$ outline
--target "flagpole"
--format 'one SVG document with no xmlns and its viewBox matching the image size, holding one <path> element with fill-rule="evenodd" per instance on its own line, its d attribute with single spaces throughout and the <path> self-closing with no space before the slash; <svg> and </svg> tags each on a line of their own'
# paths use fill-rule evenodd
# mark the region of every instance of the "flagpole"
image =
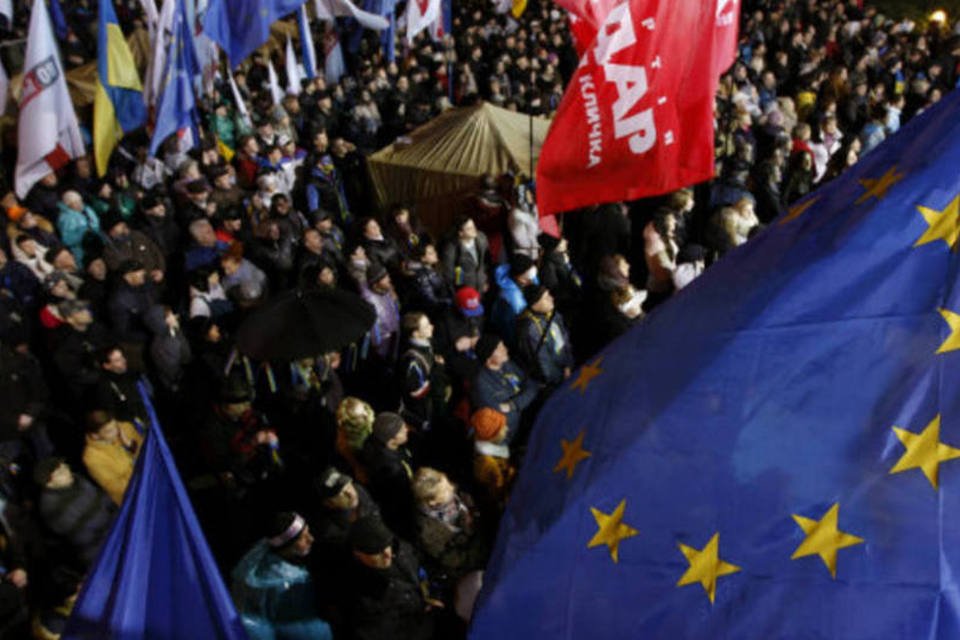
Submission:
<svg viewBox="0 0 960 640">
<path fill-rule="evenodd" d="M 529 179 L 534 180 L 534 120 L 533 112 L 530 110 L 529 117 Z"/>
</svg>

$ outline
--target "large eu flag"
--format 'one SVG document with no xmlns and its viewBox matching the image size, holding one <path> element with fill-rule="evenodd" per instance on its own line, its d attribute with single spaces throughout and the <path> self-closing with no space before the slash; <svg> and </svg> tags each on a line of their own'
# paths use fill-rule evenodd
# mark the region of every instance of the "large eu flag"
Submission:
<svg viewBox="0 0 960 640">
<path fill-rule="evenodd" d="M 307 0 L 210 0 L 203 19 L 205 33 L 222 47 L 227 54 L 231 66 L 236 67 L 256 49 L 265 43 L 269 37 L 271 25 L 281 18 L 299 9 Z"/>
<path fill-rule="evenodd" d="M 957 249 L 960 227 L 960 95 L 955 91 L 839 178 L 809 196 L 591 361 L 543 409 L 502 526 L 471 629 L 472 639 L 797 638 L 958 638 L 960 634 L 960 299 Z"/>
<path fill-rule="evenodd" d="M 86 579 L 63 636 L 64 640 L 106 638 L 121 640 L 150 639 L 177 640 L 182 639 L 245 640 L 247 636 L 200 528 L 148 398 L 140 388 L 152 421 L 120 512 L 92 570 Z"/>
</svg>

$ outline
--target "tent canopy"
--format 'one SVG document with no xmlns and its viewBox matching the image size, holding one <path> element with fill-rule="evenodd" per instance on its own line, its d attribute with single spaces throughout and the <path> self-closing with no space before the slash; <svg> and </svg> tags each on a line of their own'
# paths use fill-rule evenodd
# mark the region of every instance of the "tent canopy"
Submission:
<svg viewBox="0 0 960 640">
<path fill-rule="evenodd" d="M 451 109 L 369 157 L 368 164 L 379 207 L 384 208 L 398 203 L 415 204 L 422 223 L 434 231 L 445 228 L 454 214 L 461 210 L 469 196 L 477 190 L 483 176 L 488 174 L 497 176 L 506 173 L 529 174 L 531 166 L 531 120 L 534 167 L 550 123 L 548 119 L 513 112 L 484 102 L 473 106 Z"/>
</svg>

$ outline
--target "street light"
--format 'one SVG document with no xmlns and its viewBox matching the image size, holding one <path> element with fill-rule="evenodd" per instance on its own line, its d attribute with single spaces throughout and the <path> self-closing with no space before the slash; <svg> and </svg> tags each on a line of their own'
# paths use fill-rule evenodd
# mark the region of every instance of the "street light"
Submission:
<svg viewBox="0 0 960 640">
<path fill-rule="evenodd" d="M 935 23 L 939 25 L 943 25 L 947 23 L 947 13 L 942 9 L 937 9 L 930 14 L 929 19 L 933 23 Z"/>
</svg>

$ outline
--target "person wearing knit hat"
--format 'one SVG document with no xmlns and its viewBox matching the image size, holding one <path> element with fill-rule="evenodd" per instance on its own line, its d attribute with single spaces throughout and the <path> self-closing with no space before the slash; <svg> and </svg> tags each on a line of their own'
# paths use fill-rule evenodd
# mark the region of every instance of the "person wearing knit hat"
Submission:
<svg viewBox="0 0 960 640">
<path fill-rule="evenodd" d="M 532 376 L 541 383 L 550 387 L 556 387 L 570 376 L 574 361 L 569 335 L 562 315 L 555 307 L 555 303 L 551 292 L 541 285 L 530 285 L 523 290 L 528 305 L 518 320 L 517 329 L 518 352 L 523 362 L 527 364 Z"/>
<path fill-rule="evenodd" d="M 457 290 L 455 296 L 455 302 L 456 306 L 463 315 L 468 318 L 473 318 L 482 316 L 484 312 L 484 308 L 481 302 L 481 297 L 479 292 L 475 288 L 464 286 Z"/>
<path fill-rule="evenodd" d="M 356 638 L 373 638 L 415 640 L 429 640 L 434 638 L 434 622 L 431 608 L 443 605 L 429 597 L 423 588 L 425 571 L 420 565 L 415 552 L 408 543 L 397 537 L 375 516 L 365 516 L 354 522 L 350 533 L 351 561 L 347 571 L 345 602 L 349 602 L 347 624 Z"/>
<path fill-rule="evenodd" d="M 382 509 L 385 522 L 395 531 L 404 537 L 413 533 L 413 498 L 410 486 L 413 456 L 407 445 L 409 430 L 401 415 L 390 412 L 383 412 L 378 415 L 373 424 L 371 436 L 367 438 L 362 451 L 361 458 L 368 472 L 368 485 L 371 493 Z"/>
<path fill-rule="evenodd" d="M 332 640 L 333 634 L 329 624 L 320 618 L 316 609 L 313 580 L 303 561 L 311 551 L 314 540 L 309 526 L 301 515 L 293 512 L 284 512 L 276 515 L 266 530 L 266 536 L 255 544 L 242 558 L 231 573 L 232 583 L 231 593 L 245 629 L 251 637 L 304 637 Z"/>
<path fill-rule="evenodd" d="M 479 490 L 477 496 L 484 510 L 493 513 L 500 513 L 505 504 L 508 493 L 517 472 L 516 466 L 510 462 L 510 447 L 505 443 L 508 433 L 506 415 L 492 408 L 485 407 L 478 410 L 471 416 L 470 423 L 474 433 L 473 474 Z"/>
<path fill-rule="evenodd" d="M 376 318 L 374 325 L 369 331 L 370 345 L 376 354 L 388 367 L 394 363 L 398 351 L 400 334 L 400 314 L 398 298 L 386 267 L 372 259 L 366 270 L 366 284 L 361 287 L 361 297 L 375 308 Z"/>
<path fill-rule="evenodd" d="M 471 399 L 474 407 L 478 408 L 487 407 L 495 409 L 506 415 L 508 424 L 508 439 L 512 439 L 520 428 L 522 412 L 536 400 L 540 386 L 510 359 L 510 353 L 503 340 L 494 335 L 486 334 L 478 341 L 475 351 L 478 361 L 481 365 L 473 380 L 471 388 Z"/>
</svg>

